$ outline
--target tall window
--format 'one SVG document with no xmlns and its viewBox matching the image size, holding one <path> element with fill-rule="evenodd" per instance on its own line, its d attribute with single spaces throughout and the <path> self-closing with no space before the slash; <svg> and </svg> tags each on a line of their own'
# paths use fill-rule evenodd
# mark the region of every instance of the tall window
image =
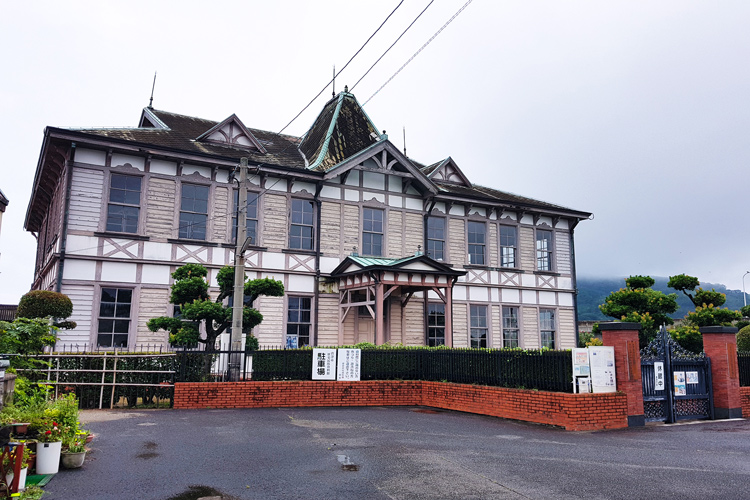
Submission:
<svg viewBox="0 0 750 500">
<path fill-rule="evenodd" d="M 312 201 L 293 199 L 291 209 L 290 239 L 289 244 L 289 248 L 294 249 L 313 250 L 313 205 Z"/>
<path fill-rule="evenodd" d="M 429 216 L 427 222 L 427 253 L 430 258 L 441 261 L 444 260 L 445 234 L 445 218 L 439 217 L 435 217 Z"/>
<path fill-rule="evenodd" d="M 554 349 L 555 347 L 555 311 L 551 309 L 540 309 L 539 312 L 541 343 L 541 347 L 545 348 Z"/>
<path fill-rule="evenodd" d="M 428 306 L 428 329 L 427 336 L 428 346 L 434 347 L 446 344 L 445 343 L 445 306 L 441 303 L 430 303 Z"/>
<path fill-rule="evenodd" d="M 515 348 L 519 347 L 519 332 L 518 307 L 502 307 L 502 314 L 503 338 L 503 348 Z"/>
<path fill-rule="evenodd" d="M 98 333 L 97 344 L 101 347 L 126 347 L 128 343 L 128 335 L 129 331 L 132 296 L 132 289 L 102 288 L 99 312 L 98 317 Z"/>
<path fill-rule="evenodd" d="M 507 267 L 516 268 L 516 258 L 517 238 L 516 227 L 512 226 L 508 226 L 500 225 L 500 263 L 501 267 Z"/>
<path fill-rule="evenodd" d="M 469 263 L 477 265 L 485 265 L 485 237 L 486 225 L 480 222 L 468 221 L 468 241 Z"/>
<path fill-rule="evenodd" d="M 209 190 L 208 186 L 195 185 L 189 184 L 183 184 L 182 187 L 180 217 L 179 237 L 189 239 L 206 240 L 206 226 L 208 211 L 208 200 Z"/>
<path fill-rule="evenodd" d="M 310 344 L 311 316 L 311 299 L 308 297 L 294 297 L 290 296 L 288 299 L 288 305 L 286 345 L 291 348 L 302 347 Z"/>
<path fill-rule="evenodd" d="M 487 346 L 488 333 L 487 320 L 487 306 L 480 306 L 470 305 L 470 322 L 471 344 L 471 348 L 486 348 Z"/>
<path fill-rule="evenodd" d="M 382 256 L 383 238 L 383 229 L 384 211 L 379 209 L 363 208 L 363 215 L 362 255 Z"/>
<path fill-rule="evenodd" d="M 141 186 L 142 178 L 138 176 L 134 176 L 117 174 L 112 174 L 110 178 L 109 205 L 108 203 L 106 230 L 110 231 L 132 233 L 137 233 L 140 207 Z"/>
<path fill-rule="evenodd" d="M 258 217 L 258 199 L 259 195 L 255 193 L 249 192 L 247 196 L 246 225 L 247 237 L 251 238 L 250 241 L 252 245 L 258 245 L 257 235 Z M 232 226 L 232 241 L 235 241 L 237 236 L 237 208 L 239 196 L 238 192 L 234 191 Z"/>
<path fill-rule="evenodd" d="M 536 246 L 537 270 L 542 271 L 552 271 L 552 232 L 545 230 L 536 230 Z"/>
</svg>

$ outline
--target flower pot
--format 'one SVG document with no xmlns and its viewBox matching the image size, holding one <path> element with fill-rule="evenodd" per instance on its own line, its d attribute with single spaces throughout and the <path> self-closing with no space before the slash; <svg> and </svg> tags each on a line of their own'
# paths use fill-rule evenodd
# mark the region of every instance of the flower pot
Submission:
<svg viewBox="0 0 750 500">
<path fill-rule="evenodd" d="M 70 469 L 75 468 L 79 468 L 83 465 L 86 454 L 84 450 L 83 452 L 63 452 L 61 455 L 61 462 L 64 468 Z"/>
<path fill-rule="evenodd" d="M 28 468 L 25 467 L 21 469 L 19 477 L 18 487 L 18 491 L 22 491 L 25 490 Z M 12 483 L 14 476 L 14 471 L 9 471 L 6 475 L 6 483 L 9 488 Z"/>
<path fill-rule="evenodd" d="M 56 474 L 59 468 L 62 441 L 57 442 L 46 443 L 40 442 L 37 444 L 36 473 L 41 475 L 52 474 Z"/>
</svg>

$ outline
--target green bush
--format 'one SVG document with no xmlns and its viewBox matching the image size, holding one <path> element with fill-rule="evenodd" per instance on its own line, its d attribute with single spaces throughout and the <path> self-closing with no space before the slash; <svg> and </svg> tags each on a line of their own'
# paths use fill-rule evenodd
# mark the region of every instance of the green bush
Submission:
<svg viewBox="0 0 750 500">
<path fill-rule="evenodd" d="M 17 313 L 17 317 L 22 318 L 44 318 L 48 317 L 64 319 L 68 317 L 72 314 L 73 308 L 72 302 L 66 295 L 57 292 L 41 290 L 34 290 L 24 295 L 19 302 Z"/>
<path fill-rule="evenodd" d="M 750 326 L 746 326 L 739 331 L 736 336 L 737 340 L 737 350 L 739 351 L 750 352 Z"/>
<path fill-rule="evenodd" d="M 682 347 L 687 350 L 697 354 L 701 353 L 703 350 L 703 343 L 702 336 L 698 328 L 693 325 L 687 325 L 685 326 L 677 327 L 670 331 L 672 338 Z"/>
</svg>

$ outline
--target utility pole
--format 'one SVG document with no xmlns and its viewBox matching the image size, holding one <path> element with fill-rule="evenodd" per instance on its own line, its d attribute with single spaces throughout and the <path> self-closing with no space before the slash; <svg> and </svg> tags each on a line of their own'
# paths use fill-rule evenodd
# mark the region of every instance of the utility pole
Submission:
<svg viewBox="0 0 750 500">
<path fill-rule="evenodd" d="M 241 344 L 243 325 L 243 318 L 245 271 L 245 263 L 244 254 L 247 244 L 246 224 L 247 210 L 247 181 L 248 159 L 244 156 L 240 161 L 239 168 L 240 172 L 238 190 L 237 221 L 235 256 L 235 265 L 232 320 L 230 351 L 238 351 L 230 353 L 229 368 L 229 381 L 239 381 L 242 361 Z"/>
</svg>

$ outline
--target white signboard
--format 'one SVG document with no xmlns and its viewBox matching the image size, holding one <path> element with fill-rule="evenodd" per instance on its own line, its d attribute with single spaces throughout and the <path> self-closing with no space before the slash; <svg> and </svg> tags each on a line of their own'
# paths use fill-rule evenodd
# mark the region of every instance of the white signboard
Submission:
<svg viewBox="0 0 750 500">
<path fill-rule="evenodd" d="M 674 371 L 674 396 L 682 396 L 686 395 L 686 386 L 685 371 Z"/>
<path fill-rule="evenodd" d="M 587 348 L 572 348 L 573 362 L 573 377 L 586 376 L 590 375 L 589 360 L 589 353 Z"/>
<path fill-rule="evenodd" d="M 599 393 L 616 392 L 616 387 L 615 360 L 614 353 L 614 347 L 610 346 L 589 346 L 589 355 L 590 363 L 592 392 Z"/>
<path fill-rule="evenodd" d="M 697 371 L 689 371 L 691 372 L 686 372 L 686 383 L 691 385 L 700 383 L 699 382 L 699 378 L 698 373 Z"/>
<path fill-rule="evenodd" d="M 314 348 L 313 351 L 312 376 L 312 380 L 336 380 L 336 349 L 330 349 Z"/>
<path fill-rule="evenodd" d="M 664 366 L 664 362 L 654 362 L 654 379 L 655 377 L 654 386 L 654 390 L 656 391 L 665 390 Z"/>
<path fill-rule="evenodd" d="M 361 349 L 338 349 L 338 364 L 337 381 L 360 381 L 361 365 Z"/>
</svg>

